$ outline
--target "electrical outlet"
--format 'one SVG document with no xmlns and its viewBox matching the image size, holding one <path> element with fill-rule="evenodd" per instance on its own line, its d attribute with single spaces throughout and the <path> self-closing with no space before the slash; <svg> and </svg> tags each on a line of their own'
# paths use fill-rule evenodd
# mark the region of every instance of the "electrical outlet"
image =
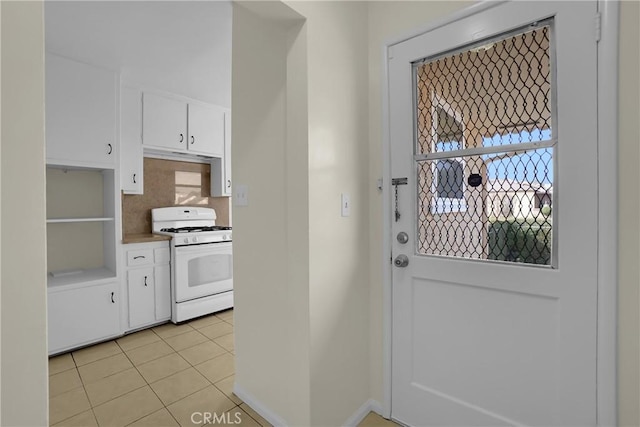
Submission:
<svg viewBox="0 0 640 427">
<path fill-rule="evenodd" d="M 341 215 L 342 217 L 346 217 L 350 216 L 351 205 L 350 196 L 348 193 L 342 193 L 341 196 Z"/>
<path fill-rule="evenodd" d="M 248 186 L 244 184 L 234 184 L 233 196 L 234 206 L 248 206 Z"/>
</svg>

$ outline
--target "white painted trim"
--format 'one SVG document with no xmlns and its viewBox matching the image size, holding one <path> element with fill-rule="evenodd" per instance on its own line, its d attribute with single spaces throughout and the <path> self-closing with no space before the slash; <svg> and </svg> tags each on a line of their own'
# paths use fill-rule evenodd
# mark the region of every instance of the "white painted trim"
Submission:
<svg viewBox="0 0 640 427">
<path fill-rule="evenodd" d="M 372 411 L 380 415 L 382 409 L 380 403 L 373 399 L 369 399 L 358 408 L 355 413 L 350 416 L 342 425 L 345 427 L 357 427 L 359 423 L 363 421 L 366 416 Z"/>
<path fill-rule="evenodd" d="M 383 355 L 382 359 L 383 365 L 383 384 L 382 388 L 383 394 L 382 411 L 381 415 L 386 418 L 391 418 L 392 362 L 392 278 L 391 261 L 392 257 L 391 240 L 391 212 L 392 208 L 391 195 L 391 167 L 390 158 L 391 148 L 389 110 L 389 50 L 392 43 L 388 43 L 382 46 L 381 69 L 383 74 L 382 79 L 381 101 L 382 105 L 382 151 L 383 155 L 382 176 L 383 227 L 382 240 L 382 277 L 383 281 L 382 334 Z"/>
<path fill-rule="evenodd" d="M 598 9 L 601 14 L 601 37 L 598 47 L 598 190 L 598 295 L 597 348 L 597 426 L 615 426 L 617 422 L 617 271 L 618 221 L 617 217 L 618 197 L 617 168 L 618 158 L 618 62 L 619 8 L 619 1 L 598 0 Z"/>
<path fill-rule="evenodd" d="M 599 172 L 598 177 L 599 189 L 608 188 L 616 191 L 600 192 L 598 200 L 598 265 L 597 376 L 597 426 L 615 426 L 617 421 L 617 338 L 617 212 L 618 192 L 617 177 L 618 133 L 617 119 L 618 109 L 618 62 L 619 0 L 598 0 L 598 9 L 602 15 L 601 30 L 601 39 L 598 46 L 598 141 L 599 147 L 598 164 Z M 382 118 L 383 178 L 383 387 L 382 417 L 391 417 L 392 397 L 392 312 L 391 239 L 391 184 L 390 159 L 391 147 L 389 113 L 388 55 L 391 46 L 450 24 L 498 5 L 504 1 L 482 1 L 442 19 L 437 20 L 404 36 L 387 40 L 382 47 Z M 606 140 L 608 144 L 605 150 L 601 147 Z"/>
<path fill-rule="evenodd" d="M 509 0 L 481 0 L 466 8 L 462 9 L 439 19 L 434 20 L 409 32 L 403 36 L 389 39 L 384 43 L 385 48 L 393 45 L 398 44 L 413 38 L 435 30 L 466 18 L 499 5 L 508 1 Z"/>
<path fill-rule="evenodd" d="M 271 424 L 271 425 L 279 427 L 285 427 L 289 424 L 283 419 L 277 414 L 268 408 L 261 402 L 256 399 L 234 381 L 233 393 L 256 412 Z"/>
</svg>

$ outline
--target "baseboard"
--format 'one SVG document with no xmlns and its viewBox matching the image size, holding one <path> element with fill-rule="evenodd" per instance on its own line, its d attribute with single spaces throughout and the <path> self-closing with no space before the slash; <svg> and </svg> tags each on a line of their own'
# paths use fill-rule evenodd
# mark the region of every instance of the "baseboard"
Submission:
<svg viewBox="0 0 640 427">
<path fill-rule="evenodd" d="M 233 391 L 240 399 L 271 424 L 276 427 L 286 427 L 287 423 L 277 414 L 268 408 L 261 402 L 256 399 L 234 381 L 234 386 Z"/>
<path fill-rule="evenodd" d="M 382 408 L 381 404 L 373 399 L 369 399 L 351 416 L 347 420 L 343 425 L 345 427 L 355 427 L 372 411 L 380 415 L 382 412 Z"/>
</svg>

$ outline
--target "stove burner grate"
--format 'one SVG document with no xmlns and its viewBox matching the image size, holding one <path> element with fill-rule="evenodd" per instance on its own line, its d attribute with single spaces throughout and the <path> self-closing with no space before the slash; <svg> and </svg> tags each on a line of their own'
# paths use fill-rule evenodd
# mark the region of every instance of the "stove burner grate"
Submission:
<svg viewBox="0 0 640 427">
<path fill-rule="evenodd" d="M 163 228 L 159 231 L 173 233 L 185 233 L 198 232 L 221 231 L 225 231 L 233 229 L 227 226 L 189 226 L 191 227 L 167 228 Z"/>
</svg>

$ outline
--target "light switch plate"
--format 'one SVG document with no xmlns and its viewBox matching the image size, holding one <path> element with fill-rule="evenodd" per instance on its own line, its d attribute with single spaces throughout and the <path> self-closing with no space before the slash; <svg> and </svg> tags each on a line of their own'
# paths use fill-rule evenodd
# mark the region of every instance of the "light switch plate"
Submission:
<svg viewBox="0 0 640 427">
<path fill-rule="evenodd" d="M 244 184 L 235 184 L 233 191 L 233 196 L 234 206 L 248 206 L 248 186 Z"/>
<path fill-rule="evenodd" d="M 350 196 L 348 193 L 342 193 L 341 196 L 341 215 L 342 217 L 346 217 L 350 216 L 351 205 Z"/>
</svg>

